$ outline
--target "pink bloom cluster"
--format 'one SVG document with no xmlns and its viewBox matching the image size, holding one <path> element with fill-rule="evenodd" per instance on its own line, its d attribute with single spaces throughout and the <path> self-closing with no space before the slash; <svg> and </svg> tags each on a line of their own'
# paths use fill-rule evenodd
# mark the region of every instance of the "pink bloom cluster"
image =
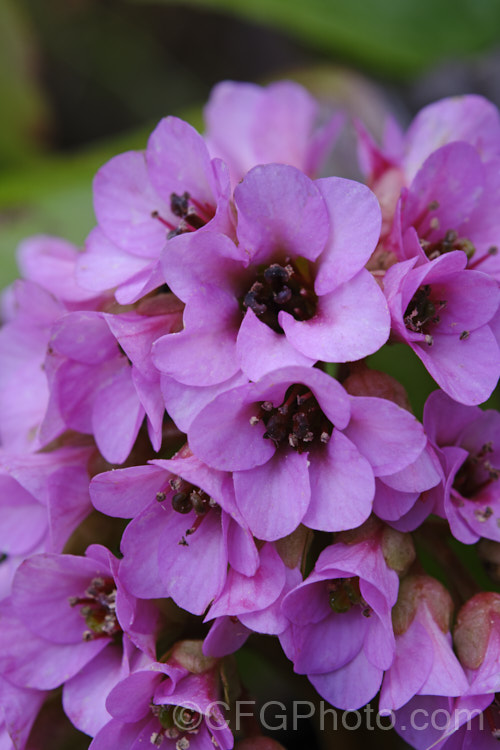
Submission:
<svg viewBox="0 0 500 750">
<path fill-rule="evenodd" d="M 227 660 L 253 633 L 275 637 L 298 674 L 305 674 L 320 695 L 339 709 L 358 709 L 379 694 L 380 711 L 396 713 L 398 730 L 416 747 L 489 747 L 500 732 L 495 694 L 499 693 L 500 595 L 453 591 L 463 605 L 453 630 L 453 598 L 417 558 L 412 535 L 445 552 L 448 537 L 470 546 L 482 538 L 500 543 L 500 414 L 479 407 L 491 394 L 499 378 L 500 116 L 492 105 L 478 97 L 444 100 L 422 110 L 404 135 L 391 121 L 381 148 L 358 122 L 359 153 L 367 184 L 320 174 L 343 121 L 337 114 L 319 125 L 320 105 L 298 84 L 283 81 L 266 87 L 226 82 L 216 87 L 207 106 L 205 136 L 175 117 L 164 118 L 153 132 L 144 151 L 123 153 L 101 167 L 94 180 L 95 225 L 82 251 L 55 237 L 27 239 L 18 250 L 22 278 L 4 293 L 0 357 L 0 748 L 23 750 L 46 695 L 62 686 L 62 705 L 73 726 L 92 737 L 91 749 L 158 747 L 229 750 L 235 741 L 223 713 L 236 689 Z M 411 412 L 404 389 L 391 376 L 369 369 L 365 359 L 392 341 L 408 344 L 440 387 L 428 399 L 421 424 Z M 402 731 L 406 713 L 421 705 L 449 707 L 450 721 L 442 735 Z M 465 705 L 487 713 L 488 723 L 474 726 L 474 744 L 456 714 Z"/>
</svg>

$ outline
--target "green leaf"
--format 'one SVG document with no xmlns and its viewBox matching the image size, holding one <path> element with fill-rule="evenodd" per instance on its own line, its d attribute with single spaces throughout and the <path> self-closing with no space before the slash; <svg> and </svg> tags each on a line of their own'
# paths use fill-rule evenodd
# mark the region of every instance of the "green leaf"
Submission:
<svg viewBox="0 0 500 750">
<path fill-rule="evenodd" d="M 125 150 L 144 147 L 151 127 L 73 155 L 32 158 L 29 166 L 5 172 L 0 183 L 0 290 L 19 275 L 15 264 L 15 250 L 20 241 L 27 236 L 40 233 L 58 235 L 80 246 L 95 223 L 92 202 L 92 180 L 97 169 L 111 157 Z"/>
<path fill-rule="evenodd" d="M 41 135 L 46 126 L 48 118 L 48 110 L 37 84 L 35 72 L 36 51 L 33 37 L 28 22 L 19 5 L 13 0 L 3 0 L 0 4 L 0 97 L 2 113 L 2 121 L 0 131 L 0 167 L 28 160 L 36 149 L 37 137 Z"/>
<path fill-rule="evenodd" d="M 189 4 L 208 10 L 222 11 L 288 32 L 300 41 L 337 57 L 341 56 L 397 78 L 412 75 L 448 57 L 460 58 L 496 42 L 500 20 L 500 4 L 497 0 L 401 0 L 185 0 L 155 0 L 175 4 Z M 148 4 L 153 0 L 128 0 Z"/>
</svg>

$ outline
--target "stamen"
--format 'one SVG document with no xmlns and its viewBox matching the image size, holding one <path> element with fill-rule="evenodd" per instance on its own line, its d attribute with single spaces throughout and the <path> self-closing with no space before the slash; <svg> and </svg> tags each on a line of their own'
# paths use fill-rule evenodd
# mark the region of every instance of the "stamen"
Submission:
<svg viewBox="0 0 500 750">
<path fill-rule="evenodd" d="M 267 325 L 276 332 L 284 333 L 278 321 L 278 315 L 281 310 L 289 313 L 298 320 L 309 320 L 316 314 L 317 299 L 313 286 L 313 281 L 300 271 L 298 265 L 286 258 L 285 265 L 274 263 L 259 272 L 253 284 L 243 297 L 241 303 L 243 310 L 250 309 Z"/>
<path fill-rule="evenodd" d="M 82 605 L 80 612 L 88 627 L 82 635 L 83 641 L 89 641 L 104 637 L 114 638 L 122 632 L 116 616 L 116 586 L 112 578 L 95 577 L 82 597 L 70 597 L 69 602 L 72 607 Z"/>
<path fill-rule="evenodd" d="M 272 440 L 276 447 L 288 446 L 299 452 L 309 451 L 314 444 L 323 445 L 327 443 L 333 431 L 333 425 L 323 413 L 315 397 L 305 385 L 293 385 L 287 390 L 283 403 L 277 407 L 273 407 L 269 402 L 263 402 L 260 406 L 262 416 L 260 417 L 266 426 L 266 430 L 263 437 Z"/>
</svg>

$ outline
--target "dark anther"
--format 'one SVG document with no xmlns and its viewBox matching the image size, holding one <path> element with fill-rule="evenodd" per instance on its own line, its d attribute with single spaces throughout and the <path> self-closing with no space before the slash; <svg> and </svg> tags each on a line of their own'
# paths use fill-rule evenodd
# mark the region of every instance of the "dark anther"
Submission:
<svg viewBox="0 0 500 750">
<path fill-rule="evenodd" d="M 252 425 L 263 420 L 266 430 L 263 437 L 272 440 L 276 447 L 288 445 L 300 453 L 311 449 L 313 444 L 319 445 L 327 443 L 333 431 L 333 425 L 323 413 L 314 395 L 303 385 L 294 385 L 287 390 L 283 404 L 274 408 L 270 402 L 261 403 L 259 409 L 259 416 L 250 421 Z"/>
<path fill-rule="evenodd" d="M 8 559 L 8 555 L 5 553 L 0 553 L 0 565 Z"/>
<path fill-rule="evenodd" d="M 417 290 L 410 301 L 404 313 L 404 322 L 407 329 L 414 332 L 429 335 L 429 327 L 438 324 L 441 320 L 437 313 L 447 305 L 445 300 L 434 301 L 430 299 L 431 289 L 430 285 L 424 285 Z"/>
<path fill-rule="evenodd" d="M 205 515 L 210 508 L 210 498 L 206 493 L 201 490 L 196 490 L 190 493 L 190 499 L 193 508 L 198 515 Z"/>
<path fill-rule="evenodd" d="M 187 514 L 193 510 L 193 505 L 189 496 L 187 492 L 184 491 L 175 493 L 172 497 L 172 506 L 173 510 L 179 513 L 183 514 Z"/>
<path fill-rule="evenodd" d="M 492 465 L 491 460 L 491 455 L 493 452 L 493 446 L 491 442 L 486 442 L 477 453 L 469 455 L 456 474 L 453 484 L 453 489 L 463 497 L 472 499 L 482 490 L 500 478 L 500 469 Z"/>
<path fill-rule="evenodd" d="M 466 330 L 465 330 L 463 331 L 462 331 L 459 337 L 460 340 L 464 340 L 468 339 L 470 335 L 470 331 Z"/>
<path fill-rule="evenodd" d="M 471 241 L 463 237 L 459 237 L 458 232 L 451 229 L 447 231 L 442 239 L 436 242 L 432 242 L 422 241 L 422 245 L 427 256 L 431 260 L 450 252 L 458 250 L 465 252 L 466 256 L 470 260 L 475 252 L 475 248 Z"/>
<path fill-rule="evenodd" d="M 116 616 L 116 585 L 112 578 L 95 577 L 82 597 L 70 597 L 69 602 L 72 607 L 82 604 L 80 614 L 84 617 L 88 630 L 84 631 L 82 637 L 85 642 L 98 638 L 107 637 L 113 638 L 119 635 L 122 631 Z"/>
<path fill-rule="evenodd" d="M 184 218 L 187 214 L 189 208 L 189 204 L 190 196 L 188 192 L 184 192 L 181 196 L 173 192 L 170 197 L 170 206 L 172 213 L 176 216 L 180 218 Z"/>
<path fill-rule="evenodd" d="M 337 613 L 344 613 L 350 610 L 354 606 L 361 606 L 363 616 L 370 617 L 372 612 L 371 607 L 368 606 L 361 595 L 359 583 L 359 577 L 352 577 L 350 578 L 338 578 L 327 582 L 327 588 L 329 600 L 329 604 L 332 610 Z"/>
<path fill-rule="evenodd" d="M 166 492 L 162 491 L 163 492 L 157 492 L 156 495 L 156 500 L 161 503 L 161 502 L 165 501 L 166 497 Z"/>
<path fill-rule="evenodd" d="M 296 320 L 310 320 L 316 313 L 317 298 L 314 292 L 312 279 L 307 277 L 307 271 L 304 273 L 287 258 L 284 265 L 275 263 L 260 271 L 251 287 L 242 298 L 242 309 L 250 309 L 267 325 L 279 334 L 283 332 L 278 320 L 278 315 L 281 310 L 290 313 Z"/>
<path fill-rule="evenodd" d="M 194 510 L 197 516 L 203 516 L 212 508 L 216 506 L 216 504 L 205 491 L 176 476 L 170 479 L 169 483 L 173 493 L 171 501 L 173 510 L 182 514 L 186 514 Z"/>
</svg>

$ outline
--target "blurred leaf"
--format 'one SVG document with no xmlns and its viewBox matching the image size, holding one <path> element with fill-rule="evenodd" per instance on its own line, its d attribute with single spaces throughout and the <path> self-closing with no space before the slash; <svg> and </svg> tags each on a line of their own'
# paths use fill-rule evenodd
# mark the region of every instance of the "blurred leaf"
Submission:
<svg viewBox="0 0 500 750">
<path fill-rule="evenodd" d="M 144 148 L 149 129 L 71 156 L 62 156 L 36 159 L 27 167 L 5 172 L 0 181 L 0 289 L 18 277 L 14 254 L 19 241 L 27 236 L 39 233 L 60 235 L 80 246 L 95 222 L 92 204 L 92 180 L 95 173 L 102 164 L 117 153 L 132 148 Z"/>
<path fill-rule="evenodd" d="M 47 109 L 36 81 L 36 54 L 34 40 L 24 15 L 14 0 L 3 0 L 0 4 L 0 97 L 2 113 L 2 119 L 0 131 L 0 166 L 28 160 L 36 149 L 36 143 L 47 126 Z"/>
<path fill-rule="evenodd" d="M 410 347 L 402 343 L 384 346 L 367 360 L 370 368 L 388 373 L 400 382 L 407 390 L 411 405 L 416 416 L 421 419 L 425 402 L 430 392 L 437 388 L 437 385 Z"/>
<path fill-rule="evenodd" d="M 342 56 L 395 77 L 412 75 L 448 57 L 459 58 L 497 42 L 500 19 L 500 3 L 496 0 L 380 0 L 272 0 L 166 0 L 155 0 L 181 5 L 191 4 L 204 9 L 222 11 L 289 32 L 302 41 L 330 54 Z M 153 0 L 128 0 L 145 4 Z"/>
<path fill-rule="evenodd" d="M 0 290 L 19 276 L 15 260 L 15 249 L 23 238 L 35 234 L 52 234 L 61 236 L 80 246 L 95 223 L 92 201 L 92 180 L 99 167 L 112 157 L 126 150 L 145 148 L 148 137 L 156 123 L 152 123 L 145 128 L 105 142 L 75 154 L 33 158 L 29 167 L 8 170 L 0 177 Z M 182 112 L 182 117 L 197 127 L 201 127 L 201 117 L 199 108 Z"/>
</svg>

